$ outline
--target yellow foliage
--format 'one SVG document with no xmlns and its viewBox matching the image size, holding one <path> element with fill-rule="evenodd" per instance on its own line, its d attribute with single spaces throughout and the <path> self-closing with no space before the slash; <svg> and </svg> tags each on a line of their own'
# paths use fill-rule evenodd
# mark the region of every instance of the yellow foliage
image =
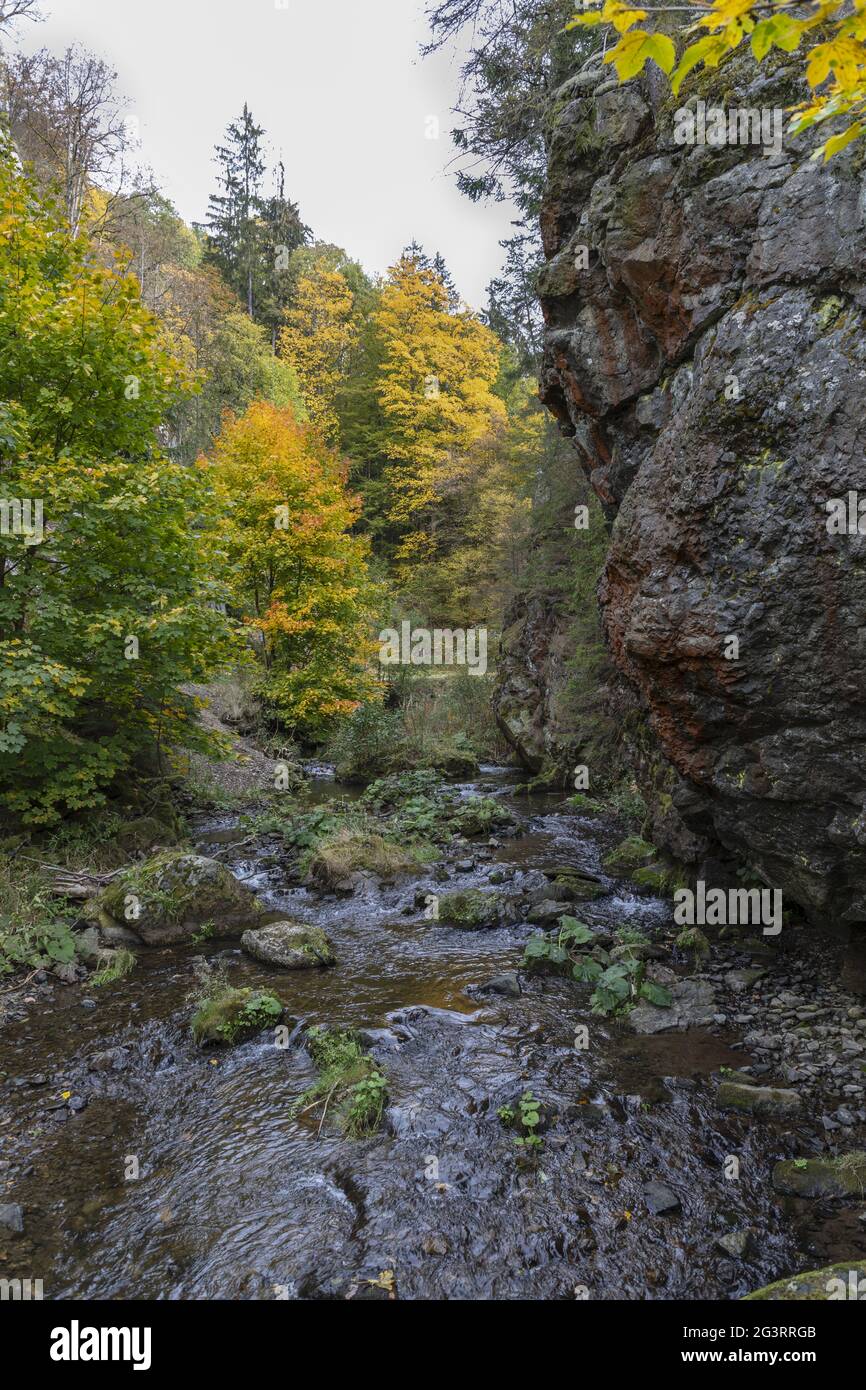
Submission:
<svg viewBox="0 0 866 1390">
<path fill-rule="evenodd" d="M 339 432 L 339 423 L 335 407 L 336 394 L 343 377 L 346 361 L 356 333 L 352 320 L 353 296 L 345 277 L 338 271 L 319 264 L 299 280 L 294 307 L 286 312 L 286 324 L 279 336 L 279 351 L 296 370 L 302 395 L 311 420 L 328 443 L 336 443 Z"/>
<path fill-rule="evenodd" d="M 791 135 L 846 115 L 855 117 L 842 131 L 829 137 L 814 152 L 812 157 L 828 159 L 859 137 L 866 128 L 866 0 L 853 0 L 853 12 L 847 11 L 841 0 L 713 0 L 708 6 L 694 5 L 696 20 L 685 28 L 685 33 L 703 35 L 684 46 L 675 69 L 676 47 L 667 34 L 631 27 L 649 16 L 647 11 L 632 9 L 615 0 L 605 0 L 598 8 L 575 15 L 568 27 L 609 23 L 621 36 L 603 60 L 614 65 L 621 82 L 639 74 L 650 59 L 670 75 L 674 95 L 690 72 L 701 66 L 714 68 L 748 36 L 753 59 L 760 64 L 775 46 L 788 54 L 802 48 L 804 78 L 812 92 L 811 99 L 792 108 Z M 653 16 L 679 12 L 679 5 L 660 5 L 650 12 Z"/>
</svg>

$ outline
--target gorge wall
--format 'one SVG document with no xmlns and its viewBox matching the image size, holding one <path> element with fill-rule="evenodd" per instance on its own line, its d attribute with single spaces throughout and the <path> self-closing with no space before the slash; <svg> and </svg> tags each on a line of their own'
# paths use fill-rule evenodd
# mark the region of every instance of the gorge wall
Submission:
<svg viewBox="0 0 866 1390">
<path fill-rule="evenodd" d="M 603 505 L 611 541 L 599 588 L 604 633 L 619 680 L 616 698 L 660 847 L 698 870 L 720 860 L 748 865 L 816 917 L 866 922 L 866 534 L 829 534 L 827 501 L 866 487 L 866 191 L 861 143 L 823 165 L 809 159 L 809 147 L 785 135 L 781 146 L 676 144 L 674 112 L 702 100 L 711 106 L 781 109 L 802 98 L 794 69 L 778 63 L 772 72 L 735 60 L 674 99 L 661 75 L 622 87 L 594 59 L 556 94 L 551 114 L 549 176 L 541 218 L 547 264 L 539 280 L 547 331 L 541 396 L 573 439 L 577 461 Z M 533 682 L 544 683 L 533 655 Z"/>
</svg>

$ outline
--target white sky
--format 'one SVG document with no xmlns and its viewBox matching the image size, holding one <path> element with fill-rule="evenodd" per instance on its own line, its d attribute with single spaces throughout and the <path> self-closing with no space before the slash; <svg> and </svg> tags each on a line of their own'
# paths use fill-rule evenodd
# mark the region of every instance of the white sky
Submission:
<svg viewBox="0 0 866 1390">
<path fill-rule="evenodd" d="M 453 54 L 420 60 L 417 48 L 426 35 L 421 0 L 42 0 L 46 23 L 20 25 L 17 38 L 28 51 L 43 45 L 58 52 L 77 40 L 99 54 L 118 71 L 118 89 L 139 124 L 142 157 L 186 221 L 202 220 L 214 182 L 213 147 L 246 101 L 286 166 L 286 189 L 317 238 L 341 245 L 370 272 L 384 272 L 414 236 L 432 253 L 442 251 L 462 295 L 477 308 L 483 305 L 486 285 L 502 264 L 499 240 L 510 234 L 510 205 L 475 206 L 458 193 L 447 165 L 453 154 L 450 110 L 457 93 L 459 59 Z M 439 138 L 426 138 L 431 116 L 439 120 Z"/>
</svg>

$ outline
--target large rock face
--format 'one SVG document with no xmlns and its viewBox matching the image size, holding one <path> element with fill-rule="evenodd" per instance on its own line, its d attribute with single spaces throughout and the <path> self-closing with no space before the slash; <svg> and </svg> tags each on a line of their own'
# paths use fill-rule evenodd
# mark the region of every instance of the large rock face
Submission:
<svg viewBox="0 0 866 1390">
<path fill-rule="evenodd" d="M 570 768 L 577 760 L 579 737 L 568 721 L 566 703 L 569 646 L 567 617 L 553 599 L 547 596 L 519 595 L 512 604 L 502 639 L 498 668 L 499 678 L 495 698 L 495 710 L 500 727 L 526 768 L 537 774 L 547 767 Z"/>
<path fill-rule="evenodd" d="M 692 102 L 687 85 L 677 102 L 662 81 L 618 87 L 605 71 L 588 69 L 569 81 L 554 102 L 549 180 L 542 220 L 546 254 L 541 291 L 547 326 L 542 396 L 573 437 L 579 459 L 612 522 L 611 547 L 599 591 L 607 640 L 629 697 L 643 713 L 653 739 L 645 760 L 655 781 L 655 837 L 679 856 L 696 863 L 724 848 L 817 916 L 866 920 L 866 535 L 830 535 L 826 502 L 866 485 L 866 193 L 859 145 L 824 165 L 809 161 L 809 148 L 787 136 L 776 154 L 754 146 L 677 145 L 673 111 Z M 704 82 L 700 96 L 710 104 L 773 108 L 802 99 L 792 67 L 769 75 L 737 60 Z"/>
</svg>

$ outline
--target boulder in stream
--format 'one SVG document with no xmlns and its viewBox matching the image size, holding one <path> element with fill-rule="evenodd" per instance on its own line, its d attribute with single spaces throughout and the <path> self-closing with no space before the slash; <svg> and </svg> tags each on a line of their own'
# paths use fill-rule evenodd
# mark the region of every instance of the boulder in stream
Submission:
<svg viewBox="0 0 866 1390">
<path fill-rule="evenodd" d="M 807 1198 L 852 1198 L 859 1200 L 866 1197 L 866 1152 L 856 1152 L 829 1158 L 797 1159 L 777 1162 L 773 1168 L 772 1183 L 775 1190 L 783 1194 Z"/>
<path fill-rule="evenodd" d="M 669 1007 L 661 1007 L 642 999 L 627 1015 L 627 1023 L 636 1033 L 648 1035 L 669 1031 L 685 1031 L 691 1027 L 707 1026 L 712 1022 L 717 1009 L 715 993 L 709 981 L 675 976 L 674 972 L 663 966 L 652 964 L 647 968 L 647 978 L 661 985 L 668 991 L 671 1001 Z"/>
<path fill-rule="evenodd" d="M 802 1106 L 801 1098 L 798 1092 L 789 1089 L 742 1084 L 726 1080 L 719 1087 L 717 1095 L 717 1103 L 720 1109 L 748 1114 L 782 1118 L 798 1114 Z"/>
<path fill-rule="evenodd" d="M 289 919 L 283 919 L 255 929 L 246 931 L 241 938 L 241 946 L 249 954 L 263 963 L 291 970 L 319 968 L 337 964 L 330 941 L 322 929 Z"/>
<path fill-rule="evenodd" d="M 227 868 L 216 860 L 181 851 L 167 851 L 136 865 L 112 882 L 94 902 L 91 912 L 103 929 L 122 926 L 132 930 L 145 945 L 170 945 L 188 941 L 203 930 L 213 937 L 235 937 L 261 924 L 265 911 L 251 889 L 237 880 Z"/>
<path fill-rule="evenodd" d="M 465 891 L 443 895 L 438 900 L 437 919 L 440 924 L 470 930 L 478 930 L 496 928 L 505 918 L 502 900 L 498 894 L 485 892 L 479 889 L 470 889 Z"/>
<path fill-rule="evenodd" d="M 744 1301 L 822 1301 L 860 1299 L 866 1298 L 866 1261 L 849 1261 L 788 1277 L 746 1295 Z"/>
<path fill-rule="evenodd" d="M 201 998 L 191 1021 L 191 1029 L 195 1040 L 200 1046 L 239 1043 L 280 1022 L 284 1011 L 281 1001 L 268 992 L 244 988 L 236 989 L 218 982 L 213 989 Z"/>
</svg>

